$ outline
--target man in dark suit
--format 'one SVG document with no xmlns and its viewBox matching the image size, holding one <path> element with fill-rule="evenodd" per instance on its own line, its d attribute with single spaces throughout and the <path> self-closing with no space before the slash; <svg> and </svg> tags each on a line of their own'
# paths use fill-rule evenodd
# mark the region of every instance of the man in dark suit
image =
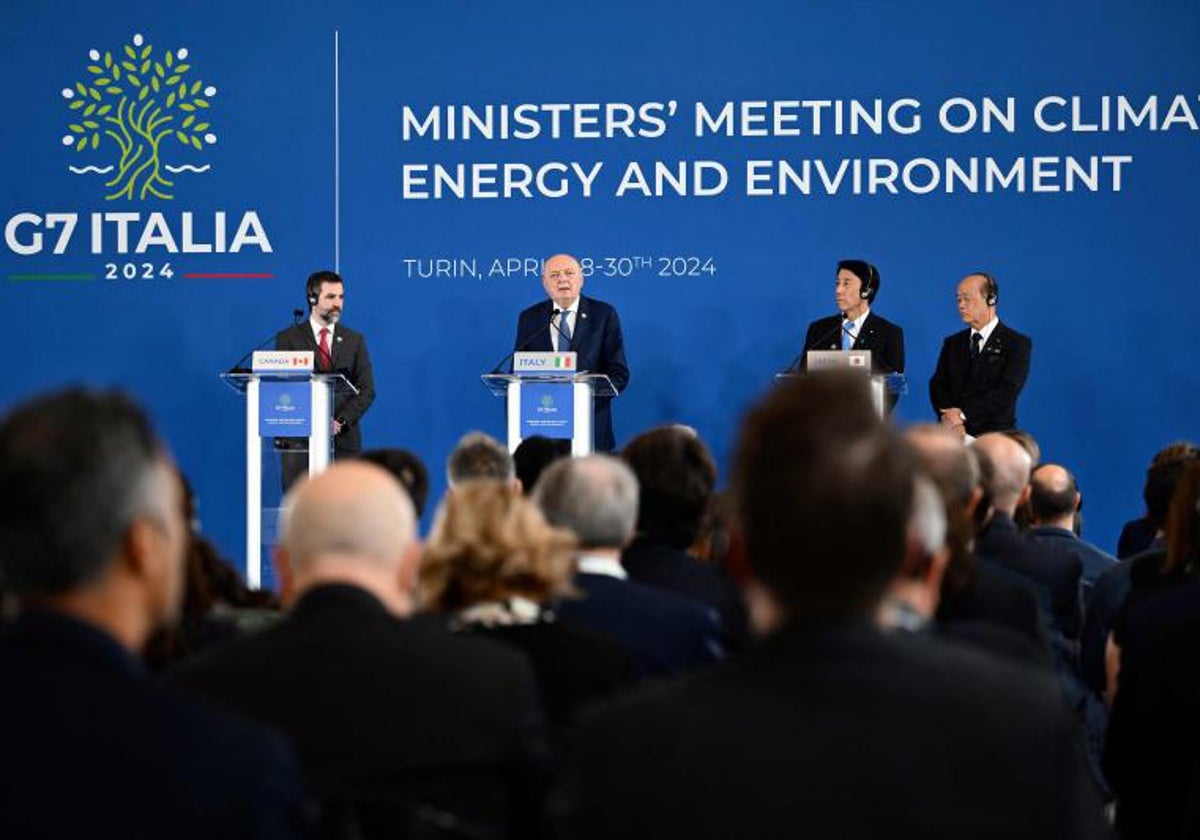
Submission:
<svg viewBox="0 0 1200 840">
<path fill-rule="evenodd" d="M 580 263 L 571 255 L 561 254 L 546 259 L 543 269 L 543 286 L 550 300 L 526 308 L 519 314 L 514 352 L 576 352 L 578 372 L 607 375 L 618 393 L 625 392 L 631 374 L 626 361 L 620 321 L 615 308 L 603 301 L 581 296 L 584 279 Z M 611 397 L 597 397 L 594 402 L 593 437 L 595 451 L 608 452 L 616 449 L 611 417 Z"/>
<path fill-rule="evenodd" d="M 1031 475 L 1028 505 L 1031 525 L 1030 536 L 1057 545 L 1078 556 L 1082 564 L 1082 594 L 1085 600 L 1096 580 L 1117 562 L 1115 558 L 1075 534 L 1073 527 L 1076 515 L 1083 503 L 1074 474 L 1061 465 L 1048 463 L 1038 466 Z"/>
<path fill-rule="evenodd" d="M 987 432 L 1011 430 L 1017 426 L 1016 409 L 1018 398 L 1028 376 L 1032 343 L 1030 339 L 1000 322 L 996 313 L 999 291 L 997 281 L 987 273 L 979 272 L 967 276 L 958 284 L 957 301 L 959 314 L 970 327 L 946 338 L 943 343 L 935 371 L 929 385 L 931 401 L 940 422 L 962 436 L 978 436 Z"/>
<path fill-rule="evenodd" d="M 353 456 L 362 450 L 360 420 L 376 398 L 372 367 L 364 336 L 340 323 L 344 302 L 344 281 L 336 272 L 318 271 L 309 276 L 306 286 L 306 297 L 310 315 L 307 321 L 291 326 L 277 334 L 275 344 L 276 350 L 310 351 L 314 353 L 314 367 L 317 372 L 342 373 L 358 390 L 357 395 L 343 389 L 334 395 L 330 430 L 337 456 Z M 293 453 L 284 457 L 285 489 L 300 475 L 307 471 L 307 456 Z"/>
<path fill-rule="evenodd" d="M 728 666 L 647 690 L 598 711 L 581 726 L 569 790 L 574 837 L 807 838 L 951 837 L 1081 838 L 1107 836 L 1101 806 L 1090 789 L 1073 729 L 1055 686 L 1041 677 L 930 638 L 884 633 L 871 620 L 904 555 L 915 470 L 911 456 L 877 417 L 863 379 L 819 373 L 775 389 L 751 412 L 741 431 L 733 483 L 747 558 L 757 579 L 749 592 L 754 625 L 767 637 Z M 839 393 L 854 388 L 853 400 Z"/>
<path fill-rule="evenodd" d="M 583 597 L 566 599 L 555 609 L 564 621 L 613 639 L 629 652 L 645 676 L 667 675 L 713 663 L 722 655 L 717 614 L 689 598 L 631 580 L 621 562 L 621 550 L 632 538 L 638 511 L 638 483 L 629 467 L 615 458 L 600 456 L 560 459 L 547 468 L 536 486 L 533 498 L 551 524 L 571 530 L 579 541 L 578 571 L 573 582 Z"/>
<path fill-rule="evenodd" d="M 425 836 L 439 825 L 452 836 L 536 836 L 537 813 L 547 748 L 536 685 L 529 664 L 518 654 L 494 643 L 451 635 L 438 625 L 404 620 L 413 610 L 419 552 L 413 507 L 398 481 L 374 464 L 354 461 L 340 463 L 289 492 L 277 561 L 282 597 L 290 612 L 278 625 L 185 664 L 173 676 L 184 688 L 281 728 L 294 742 L 311 789 L 323 805 L 322 826 L 330 832 L 368 826 L 367 836 L 381 836 L 389 826 L 395 836 Z"/>
<path fill-rule="evenodd" d="M 1014 576 L 1031 587 L 1045 608 L 1050 629 L 1069 639 L 1077 639 L 1080 627 L 1080 588 L 1083 568 L 1081 558 L 1060 543 L 1036 539 L 1020 531 L 1015 523 L 1015 510 L 1027 502 L 1030 492 L 1029 482 L 1031 459 L 1027 451 L 1014 439 L 1002 433 L 990 433 L 977 438 L 973 447 L 979 459 L 985 488 L 991 498 L 993 514 L 976 538 L 976 552 L 981 562 Z"/>
<path fill-rule="evenodd" d="M 50 838 L 99 837 L 144 838 L 283 838 L 307 836 L 297 763 L 281 738 L 206 709 L 150 680 L 137 656 L 153 632 L 177 619 L 183 597 L 186 531 L 180 478 L 140 409 L 121 395 L 76 390 L 50 395 L 17 408 L 0 426 L 0 576 L 20 603 L 21 615 L 0 634 L 0 720 L 4 721 L 0 767 L 0 836 Z"/>
<path fill-rule="evenodd" d="M 840 314 L 813 321 L 807 329 L 801 362 L 802 369 L 806 367 L 808 352 L 812 350 L 869 350 L 872 354 L 872 372 L 876 374 L 903 373 L 905 368 L 904 336 L 902 328 L 878 315 L 871 310 L 880 286 L 880 276 L 875 266 L 863 260 L 843 260 L 838 263 L 835 290 L 835 301 Z M 897 399 L 895 394 L 888 394 L 889 408 L 893 408 Z"/>
</svg>

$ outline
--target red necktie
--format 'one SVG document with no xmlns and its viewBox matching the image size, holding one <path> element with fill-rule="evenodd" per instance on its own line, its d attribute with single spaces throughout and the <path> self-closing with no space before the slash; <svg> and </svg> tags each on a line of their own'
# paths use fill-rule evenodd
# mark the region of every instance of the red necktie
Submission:
<svg viewBox="0 0 1200 840">
<path fill-rule="evenodd" d="M 329 328 L 322 328 L 319 333 L 320 337 L 319 350 L 319 366 L 321 370 L 328 371 L 332 369 L 329 341 Z"/>
</svg>

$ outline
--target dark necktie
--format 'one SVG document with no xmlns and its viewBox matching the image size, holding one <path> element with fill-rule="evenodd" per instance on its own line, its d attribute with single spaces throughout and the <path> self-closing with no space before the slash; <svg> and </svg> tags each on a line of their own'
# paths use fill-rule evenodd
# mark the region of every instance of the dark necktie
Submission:
<svg viewBox="0 0 1200 840">
<path fill-rule="evenodd" d="M 970 354 L 972 359 L 979 357 L 982 338 L 981 332 L 972 332 Z"/>
<path fill-rule="evenodd" d="M 568 352 L 569 346 L 572 336 L 568 320 L 568 311 L 564 310 L 560 312 L 559 321 L 559 352 Z"/>
<path fill-rule="evenodd" d="M 319 333 L 320 337 L 319 348 L 319 366 L 321 371 L 328 371 L 332 369 L 330 348 L 329 341 L 329 328 L 322 328 Z"/>
</svg>

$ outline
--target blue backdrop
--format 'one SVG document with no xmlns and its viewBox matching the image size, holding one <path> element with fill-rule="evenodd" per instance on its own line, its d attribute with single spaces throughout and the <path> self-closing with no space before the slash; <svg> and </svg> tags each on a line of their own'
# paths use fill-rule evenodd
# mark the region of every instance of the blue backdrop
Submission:
<svg viewBox="0 0 1200 840">
<path fill-rule="evenodd" d="M 565 250 L 598 261 L 585 291 L 617 305 L 623 320 L 633 383 L 614 407 L 618 441 L 653 424 L 678 420 L 698 427 L 725 467 L 740 413 L 797 351 L 807 321 L 832 312 L 834 263 L 848 256 L 868 258 L 882 271 L 877 311 L 905 326 L 911 391 L 897 409 L 901 421 L 932 418 L 925 389 L 942 337 L 958 329 L 953 287 L 966 272 L 985 268 L 1002 283 L 1001 318 L 1034 338 L 1033 364 L 1018 416 L 1052 458 L 1077 470 L 1085 494 L 1088 536 L 1111 549 L 1120 522 L 1139 513 L 1142 473 L 1153 452 L 1171 440 L 1195 435 L 1200 403 L 1193 324 L 1200 303 L 1194 250 L 1199 184 L 1200 7 L 1193 3 L 1073 2 L 1016 8 L 1010 3 L 604 2 L 211 2 L 206 5 L 74 2 L 6 5 L 0 13 L 0 66 L 7 81 L 0 149 L 9 376 L 0 387 L 0 406 L 67 382 L 119 384 L 145 401 L 199 492 L 206 529 L 231 557 L 242 557 L 242 405 L 216 374 L 289 321 L 310 270 L 337 266 L 348 280 L 345 322 L 368 335 L 380 396 L 364 422 L 366 444 L 410 446 L 429 460 L 440 493 L 443 458 L 471 427 L 502 435 L 502 410 L 477 377 L 512 344 L 516 313 L 542 293 L 536 277 L 489 271 L 494 260 L 534 258 Z M 661 119 L 633 123 L 653 136 L 574 136 L 550 137 L 549 109 L 538 110 L 539 137 L 450 140 L 403 128 L 449 106 L 662 104 Z M 417 198 L 416 166 L 555 162 L 601 168 L 587 197 L 576 177 L 566 196 Z M 814 173 L 811 194 L 747 195 L 746 161 L 905 164 L 920 159 L 895 189 L 825 191 Z M 627 165 L 702 161 L 724 165 L 729 182 L 717 196 L 616 194 Z M 837 132 L 829 109 L 815 134 L 811 100 L 906 101 L 893 128 Z M 1012 123 L 953 132 L 938 121 L 943 102 L 1012 102 Z M 974 192 L 946 188 L 946 159 L 1009 171 L 1021 160 L 1026 178 Z M 783 120 L 740 123 L 732 135 L 694 132 L 696 103 L 715 114 L 729 101 L 766 115 L 778 101 Z M 1066 191 L 1065 156 L 1097 167 L 1094 185 Z M 478 276 L 422 277 L 435 258 L 478 267 Z M 1118 96 L 1138 118 L 1117 130 Z M 960 104 L 946 114 L 957 126 L 969 109 Z M 1113 123 L 1100 131 L 1106 96 Z M 1035 123 L 1036 105 L 1053 100 Z"/>
</svg>

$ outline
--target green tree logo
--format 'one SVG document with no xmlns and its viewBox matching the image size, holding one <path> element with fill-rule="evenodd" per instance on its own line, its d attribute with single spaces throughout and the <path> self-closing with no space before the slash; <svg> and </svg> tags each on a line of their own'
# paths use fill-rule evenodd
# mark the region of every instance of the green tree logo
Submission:
<svg viewBox="0 0 1200 840">
<path fill-rule="evenodd" d="M 196 172 L 206 171 L 208 167 L 166 165 L 164 154 L 177 143 L 198 153 L 218 141 L 206 114 L 217 91 L 194 76 L 186 48 L 165 51 L 157 56 L 141 34 L 135 34 L 131 42 L 115 53 L 90 50 L 85 79 L 61 91 L 71 113 L 67 133 L 61 142 L 78 153 L 112 147 L 121 154 L 115 166 L 71 171 L 116 172 L 104 185 L 111 191 L 105 195 L 106 200 L 144 200 L 151 195 L 161 199 L 172 200 L 170 175 L 185 170 Z"/>
</svg>

